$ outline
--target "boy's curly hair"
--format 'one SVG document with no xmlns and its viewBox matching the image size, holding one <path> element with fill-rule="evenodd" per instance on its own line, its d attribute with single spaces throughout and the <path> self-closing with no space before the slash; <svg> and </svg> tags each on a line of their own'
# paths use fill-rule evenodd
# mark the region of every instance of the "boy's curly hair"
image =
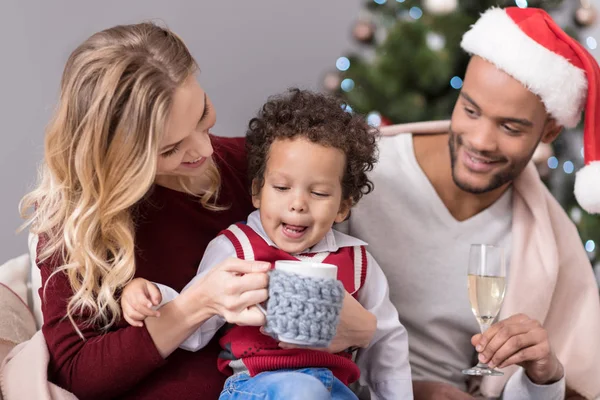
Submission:
<svg viewBox="0 0 600 400">
<path fill-rule="evenodd" d="M 367 176 L 366 172 L 371 171 L 377 161 L 377 131 L 367 124 L 364 117 L 345 111 L 345 103 L 332 96 L 293 88 L 281 95 L 270 97 L 259 112 L 257 116 L 250 121 L 246 136 L 250 180 L 256 180 L 258 190 L 263 187 L 268 154 L 272 143 L 278 139 L 290 139 L 302 136 L 314 143 L 342 150 L 346 156 L 346 169 L 341 183 L 343 199 L 352 199 L 353 204 L 357 203 L 363 195 L 373 191 L 373 184 Z"/>
</svg>

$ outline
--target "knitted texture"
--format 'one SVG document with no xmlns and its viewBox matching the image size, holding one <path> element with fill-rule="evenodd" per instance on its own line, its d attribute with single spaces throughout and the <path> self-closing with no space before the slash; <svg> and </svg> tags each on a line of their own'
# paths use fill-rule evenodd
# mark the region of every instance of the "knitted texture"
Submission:
<svg viewBox="0 0 600 400">
<path fill-rule="evenodd" d="M 270 271 L 269 294 L 266 310 L 266 324 L 263 330 L 273 337 L 281 341 L 289 340 L 302 342 L 314 347 L 327 347 L 335 335 L 344 296 L 344 287 L 340 280 L 308 277 L 276 270 Z"/>
</svg>

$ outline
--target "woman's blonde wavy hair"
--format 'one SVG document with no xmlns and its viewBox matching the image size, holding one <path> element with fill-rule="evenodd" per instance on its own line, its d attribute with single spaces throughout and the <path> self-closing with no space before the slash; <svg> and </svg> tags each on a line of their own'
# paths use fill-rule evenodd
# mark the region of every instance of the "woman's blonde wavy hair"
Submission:
<svg viewBox="0 0 600 400">
<path fill-rule="evenodd" d="M 67 316 L 80 334 L 75 318 L 106 330 L 120 320 L 121 314 L 117 292 L 133 277 L 135 270 L 134 241 L 134 226 L 131 209 L 150 190 L 155 178 L 159 145 L 172 104 L 174 92 L 198 67 L 182 40 L 172 32 L 153 23 L 118 26 L 94 34 L 76 49 L 69 57 L 62 77 L 59 104 L 46 133 L 44 158 L 37 187 L 22 199 L 20 209 L 32 232 L 44 236 L 44 246 L 38 256 L 41 261 L 58 256 L 63 264 L 51 274 L 66 273 L 73 292 L 67 306 Z M 214 208 L 220 182 L 218 171 L 213 162 L 208 173 L 212 181 L 211 188 L 198 196 L 205 207 Z M 183 190 L 190 186 L 181 181 Z"/>
</svg>

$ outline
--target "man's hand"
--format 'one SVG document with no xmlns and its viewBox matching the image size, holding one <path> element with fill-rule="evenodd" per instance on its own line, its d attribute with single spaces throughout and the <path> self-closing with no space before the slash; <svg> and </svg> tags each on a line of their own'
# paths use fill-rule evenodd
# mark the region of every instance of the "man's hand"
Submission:
<svg viewBox="0 0 600 400">
<path fill-rule="evenodd" d="M 377 326 L 377 320 L 375 316 L 364 308 L 353 296 L 346 291 L 341 311 L 339 323 L 337 327 L 336 334 L 328 348 L 314 348 L 314 350 L 319 350 L 331 353 L 337 353 L 352 347 L 361 348 L 366 348 L 370 343 L 375 333 Z M 287 349 L 302 347 L 291 344 L 280 342 L 279 347 Z"/>
<path fill-rule="evenodd" d="M 524 368 L 527 375 L 532 382 L 541 385 L 554 383 L 562 378 L 564 374 L 562 365 L 551 349 L 547 332 L 540 323 L 522 314 L 518 314 L 492 325 L 484 334 L 474 335 L 471 341 L 479 354 L 479 361 L 488 364 L 490 368 L 498 367 L 503 368 L 515 364 Z"/>
<path fill-rule="evenodd" d="M 474 400 L 474 397 L 447 383 L 428 381 L 413 381 L 413 392 L 415 400 Z"/>
</svg>

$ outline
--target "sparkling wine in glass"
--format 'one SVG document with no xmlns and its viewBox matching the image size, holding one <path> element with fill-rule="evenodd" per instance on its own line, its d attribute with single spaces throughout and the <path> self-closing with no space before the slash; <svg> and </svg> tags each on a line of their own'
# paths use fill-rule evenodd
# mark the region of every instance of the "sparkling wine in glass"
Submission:
<svg viewBox="0 0 600 400">
<path fill-rule="evenodd" d="M 504 248 L 496 246 L 483 244 L 475 244 L 470 247 L 468 274 L 468 289 L 471 308 L 479 324 L 481 332 L 484 333 L 492 324 L 499 312 L 504 299 L 506 279 Z M 462 371 L 464 374 L 482 376 L 499 376 L 504 374 L 500 371 L 489 368 L 487 364 L 479 363 L 475 366 Z"/>
</svg>

